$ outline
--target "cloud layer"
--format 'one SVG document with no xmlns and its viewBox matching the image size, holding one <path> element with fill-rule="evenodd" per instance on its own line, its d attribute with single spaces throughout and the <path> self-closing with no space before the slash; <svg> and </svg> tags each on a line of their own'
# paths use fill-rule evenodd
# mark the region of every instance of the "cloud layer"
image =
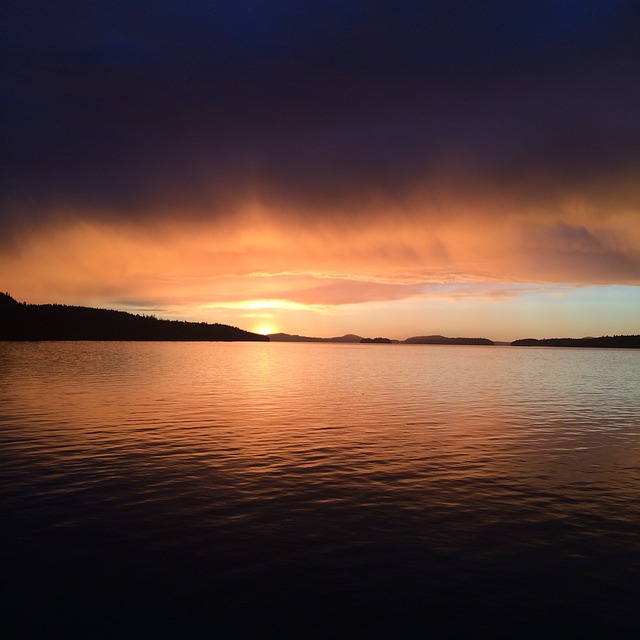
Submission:
<svg viewBox="0 0 640 640">
<path fill-rule="evenodd" d="M 154 3 L 7 3 L 3 55 L 7 73 L 3 117 L 9 136 L 3 147 L 3 208 L 14 224 L 64 207 L 83 208 L 87 215 L 124 218 L 228 215 L 253 197 L 272 210 L 282 208 L 301 216 L 349 216 L 350 210 L 362 215 L 376 199 L 388 199 L 410 208 L 415 190 L 445 199 L 448 191 L 462 189 L 471 202 L 487 189 L 552 206 L 559 198 L 576 193 L 595 200 L 616 198 L 619 206 L 637 206 L 638 188 L 629 184 L 640 163 L 640 125 L 637 116 L 640 45 L 633 27 L 640 19 L 637 7 L 628 2 L 433 2 L 288 2 Z"/>
</svg>

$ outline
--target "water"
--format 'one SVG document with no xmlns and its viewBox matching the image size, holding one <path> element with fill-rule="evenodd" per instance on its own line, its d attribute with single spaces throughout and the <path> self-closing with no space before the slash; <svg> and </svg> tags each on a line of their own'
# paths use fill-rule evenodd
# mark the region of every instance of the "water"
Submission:
<svg viewBox="0 0 640 640">
<path fill-rule="evenodd" d="M 222 343 L 84 343 L 0 343 L 0 461 L 4 627 L 10 637 L 66 638 L 223 637 L 523 637 L 638 637 L 640 620 L 640 351 L 456 346 Z"/>
</svg>

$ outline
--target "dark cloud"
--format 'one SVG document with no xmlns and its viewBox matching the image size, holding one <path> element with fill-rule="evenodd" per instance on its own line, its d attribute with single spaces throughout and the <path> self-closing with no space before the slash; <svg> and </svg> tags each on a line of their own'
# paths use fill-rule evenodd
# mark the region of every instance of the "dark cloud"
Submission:
<svg viewBox="0 0 640 640">
<path fill-rule="evenodd" d="M 637 281 L 640 270 L 640 257 L 635 246 L 633 251 L 610 238 L 604 238 L 582 226 L 574 226 L 559 222 L 547 225 L 535 225 L 526 227 L 522 243 L 522 251 L 525 263 L 535 264 L 539 275 L 550 274 L 561 281 L 574 282 L 608 283 L 614 281 Z"/>
<path fill-rule="evenodd" d="M 333 212 L 374 192 L 399 202 L 417 185 L 440 180 L 447 171 L 468 176 L 479 185 L 540 198 L 540 192 L 587 191 L 605 183 L 611 191 L 640 166 L 640 84 L 640 9 L 637 3 L 556 0 L 475 2 L 253 1 L 111 2 L 7 2 L 3 4 L 2 73 L 2 212 L 5 225 L 35 222 L 55 208 L 85 209 L 88 215 L 120 215 L 126 218 L 179 211 L 211 215 L 229 211 L 239 199 L 251 196 L 309 211 Z"/>
</svg>

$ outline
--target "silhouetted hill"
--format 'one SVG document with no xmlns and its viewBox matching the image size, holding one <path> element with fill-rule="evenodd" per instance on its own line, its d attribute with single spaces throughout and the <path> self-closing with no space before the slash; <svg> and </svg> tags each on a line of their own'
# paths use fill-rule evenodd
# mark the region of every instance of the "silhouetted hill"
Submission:
<svg viewBox="0 0 640 640">
<path fill-rule="evenodd" d="M 378 337 L 374 338 L 362 338 L 359 343 L 365 343 L 386 344 L 391 344 L 394 342 L 390 339 L 381 337 Z"/>
<path fill-rule="evenodd" d="M 269 336 L 272 342 L 327 342 L 350 343 L 359 343 L 363 337 L 352 334 L 347 334 L 341 337 L 323 338 L 302 336 L 293 334 L 280 333 L 276 333 Z"/>
<path fill-rule="evenodd" d="M 165 320 L 158 319 L 153 316 L 142 316 L 120 311 L 53 304 L 35 305 L 17 303 L 9 294 L 0 294 L 0 340 L 26 341 L 45 340 L 171 341 L 269 341 L 269 337 L 256 334 L 227 325 Z"/>
<path fill-rule="evenodd" d="M 361 336 L 353 334 L 346 334 L 339 337 L 334 337 L 327 339 L 327 341 L 336 342 L 352 343 L 354 342 L 359 343 L 362 338 Z"/>
<path fill-rule="evenodd" d="M 23 306 L 7 293 L 0 293 L 0 311 L 7 310 L 13 310 L 17 308 Z"/>
<path fill-rule="evenodd" d="M 432 335 L 428 336 L 416 336 L 408 338 L 404 342 L 407 344 L 411 344 L 460 345 L 494 345 L 494 342 L 486 338 L 469 338 L 461 337 L 451 338 L 439 335 Z"/>
<path fill-rule="evenodd" d="M 562 338 L 536 339 L 530 338 L 517 340 L 511 343 L 512 346 L 540 346 L 563 347 L 620 348 L 640 348 L 640 335 L 616 335 L 612 336 L 591 337 L 577 338 Z"/>
</svg>

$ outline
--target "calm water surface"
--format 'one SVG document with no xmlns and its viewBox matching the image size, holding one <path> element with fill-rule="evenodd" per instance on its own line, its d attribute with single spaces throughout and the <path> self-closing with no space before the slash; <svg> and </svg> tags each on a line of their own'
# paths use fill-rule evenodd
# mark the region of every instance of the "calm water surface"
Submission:
<svg viewBox="0 0 640 640">
<path fill-rule="evenodd" d="M 0 343 L 0 476 L 5 627 L 11 637 L 81 638 L 208 637 L 411 637 L 637 637 L 640 632 L 640 351 L 451 346 L 227 343 Z"/>
</svg>

